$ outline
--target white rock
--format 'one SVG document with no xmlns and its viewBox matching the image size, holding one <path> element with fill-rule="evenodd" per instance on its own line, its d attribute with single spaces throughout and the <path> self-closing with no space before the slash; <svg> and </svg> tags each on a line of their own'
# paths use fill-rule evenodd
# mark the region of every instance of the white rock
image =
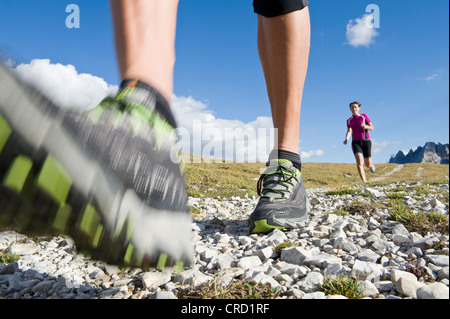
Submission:
<svg viewBox="0 0 450 319">
<path fill-rule="evenodd" d="M 262 261 L 266 261 L 267 259 L 275 257 L 276 255 L 273 247 L 266 247 L 262 249 L 256 251 L 256 253 L 258 256 Z"/>
<path fill-rule="evenodd" d="M 200 285 L 206 284 L 213 280 L 213 277 L 207 275 L 196 269 L 189 269 L 182 272 L 182 273 L 177 276 L 175 276 L 174 280 L 182 285 L 191 285 L 195 287 L 202 286 Z"/>
<path fill-rule="evenodd" d="M 307 293 L 302 296 L 302 299 L 326 299 L 326 296 L 324 292 L 313 292 L 311 293 Z"/>
<path fill-rule="evenodd" d="M 308 267 L 291 264 L 287 263 L 284 267 L 280 268 L 280 272 L 283 274 L 286 274 L 290 276 L 295 276 L 304 277 L 309 271 Z"/>
<path fill-rule="evenodd" d="M 437 282 L 438 283 L 434 283 L 427 285 L 421 287 L 416 291 L 418 300 L 419 299 L 449 299 L 449 287 L 441 283 Z"/>
<path fill-rule="evenodd" d="M 331 263 L 333 264 L 329 264 L 324 271 L 324 277 L 327 278 L 338 278 L 343 277 L 348 275 L 348 271 L 342 264 L 338 263 Z"/>
<path fill-rule="evenodd" d="M 395 283 L 395 289 L 402 294 L 406 296 L 412 297 L 413 299 L 417 299 L 417 290 L 422 287 L 427 285 L 416 280 L 412 280 L 408 278 L 404 277 L 400 277 Z"/>
<path fill-rule="evenodd" d="M 294 280 L 292 277 L 286 274 L 280 274 L 272 276 L 276 281 L 280 283 L 284 282 L 290 285 Z"/>
<path fill-rule="evenodd" d="M 446 207 L 447 206 L 438 200 L 439 199 L 433 198 L 430 202 L 430 204 L 433 208 L 434 209 L 438 208 L 445 209 Z"/>
<path fill-rule="evenodd" d="M 387 281 L 387 280 L 385 281 L 378 281 L 374 283 L 376 288 L 382 293 L 386 292 L 390 292 L 394 287 L 394 283 L 391 281 Z"/>
<path fill-rule="evenodd" d="M 149 295 L 149 299 L 178 299 L 174 294 L 173 292 L 169 291 L 158 291 L 153 294 Z"/>
<path fill-rule="evenodd" d="M 299 247 L 290 247 L 282 250 L 281 253 L 280 260 L 289 263 L 293 264 L 302 265 L 304 261 L 307 257 L 311 256 L 311 252 Z"/>
<path fill-rule="evenodd" d="M 371 282 L 367 280 L 365 280 L 360 282 L 362 293 L 365 296 L 372 297 L 375 295 L 379 293 L 379 291 L 375 285 Z"/>
<path fill-rule="evenodd" d="M 402 246 L 404 244 L 409 244 L 410 242 L 410 240 L 408 236 L 407 235 L 399 234 L 395 234 L 393 237 L 393 241 L 395 245 L 400 246 Z"/>
<path fill-rule="evenodd" d="M 344 230 L 340 228 L 336 230 L 330 234 L 329 238 L 331 239 L 342 238 L 346 238 L 347 236 Z"/>
<path fill-rule="evenodd" d="M 449 265 L 449 256 L 441 255 L 426 255 L 425 258 L 427 260 L 431 263 L 437 266 L 444 267 L 448 267 Z"/>
<path fill-rule="evenodd" d="M 365 193 L 369 193 L 369 195 L 373 198 L 379 198 L 386 197 L 386 194 L 377 190 L 372 188 L 366 187 L 364 190 Z"/>
<path fill-rule="evenodd" d="M 430 238 L 424 238 L 422 239 L 411 243 L 411 247 L 417 247 L 423 250 L 431 249 L 432 248 L 437 244 L 439 243 L 439 239 L 436 237 L 432 237 Z"/>
<path fill-rule="evenodd" d="M 247 279 L 247 281 L 251 282 L 255 282 L 257 284 L 270 284 L 273 289 L 276 288 L 280 287 L 280 284 L 273 278 L 261 272 L 258 272 L 254 274 L 254 275 Z"/>
<path fill-rule="evenodd" d="M 365 249 L 363 250 L 357 254 L 356 258 L 359 260 L 374 263 L 380 258 L 380 255 L 376 254 L 373 250 L 367 249 Z"/>
<path fill-rule="evenodd" d="M 395 269 L 391 271 L 391 280 L 394 284 L 395 283 L 400 279 L 403 278 L 414 281 L 414 280 L 417 281 L 417 277 L 413 274 L 409 272 L 408 272 Z"/>
<path fill-rule="evenodd" d="M 380 278 L 382 274 L 382 266 L 377 264 L 372 263 L 358 260 L 356 260 L 353 266 L 351 273 L 351 277 L 352 277 L 359 280 L 368 280 L 374 282 L 380 279 Z"/>
<path fill-rule="evenodd" d="M 212 259 L 218 255 L 218 252 L 216 250 L 212 249 L 210 249 L 206 248 L 200 255 L 201 259 L 202 260 L 206 262 L 210 262 Z"/>
<path fill-rule="evenodd" d="M 141 279 L 143 286 L 147 289 L 156 288 L 163 285 L 167 283 L 171 280 L 171 274 L 168 272 L 162 272 L 157 271 L 153 272 L 145 272 L 140 274 L 139 277 Z"/>
<path fill-rule="evenodd" d="M 237 264 L 237 266 L 245 270 L 248 269 L 250 269 L 254 267 L 262 265 L 262 263 L 261 259 L 257 256 L 250 256 L 248 257 L 244 257 L 239 260 Z"/>
<path fill-rule="evenodd" d="M 409 232 L 403 224 L 399 223 L 393 227 L 391 231 L 393 235 L 401 235 L 408 236 L 409 234 Z"/>
<path fill-rule="evenodd" d="M 322 274 L 318 272 L 314 271 L 308 273 L 305 277 L 301 279 L 296 283 L 302 291 L 304 291 L 308 293 L 314 292 L 318 290 L 318 285 L 323 283 L 324 278 Z"/>
<path fill-rule="evenodd" d="M 438 280 L 449 279 L 449 266 L 445 266 L 447 267 L 444 267 L 438 271 Z"/>
<path fill-rule="evenodd" d="M 313 254 L 309 256 L 307 256 L 303 262 L 305 265 L 310 266 L 312 265 L 318 267 L 322 269 L 326 268 L 329 264 L 338 263 L 342 262 L 342 260 L 338 257 L 332 254 L 324 253 L 320 253 L 316 254 Z"/>
<path fill-rule="evenodd" d="M 415 258 L 423 256 L 423 253 L 421 249 L 417 247 L 413 247 L 409 249 L 408 249 L 406 253 L 408 257 L 412 257 Z"/>
<path fill-rule="evenodd" d="M 284 232 L 283 232 L 280 230 L 276 229 L 270 233 L 267 237 L 267 242 L 271 245 L 276 245 L 282 243 L 288 239 Z"/>
<path fill-rule="evenodd" d="M 30 240 L 29 240 L 25 243 L 20 243 L 16 242 L 12 243 L 6 251 L 12 253 L 12 254 L 23 255 L 32 255 L 38 252 L 40 249 L 39 245 L 38 245 L 34 242 Z"/>
<path fill-rule="evenodd" d="M 233 262 L 234 262 L 234 258 L 231 256 L 227 254 L 219 254 L 215 259 L 215 264 L 216 268 L 220 270 L 229 268 L 231 267 Z"/>
</svg>

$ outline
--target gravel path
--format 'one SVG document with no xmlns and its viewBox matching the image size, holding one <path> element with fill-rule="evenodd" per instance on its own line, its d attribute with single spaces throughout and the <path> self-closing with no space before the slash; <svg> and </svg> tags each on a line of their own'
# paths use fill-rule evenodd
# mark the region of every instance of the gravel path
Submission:
<svg viewBox="0 0 450 319">
<path fill-rule="evenodd" d="M 381 181 L 386 179 L 393 174 L 403 169 L 404 165 L 405 164 L 398 164 L 393 170 L 379 177 L 369 179 L 371 180 L 369 181 Z"/>
<path fill-rule="evenodd" d="M 443 203 L 442 195 L 448 198 L 449 184 L 426 186 L 433 190 L 427 194 L 413 193 L 412 188 L 418 185 L 393 184 L 383 187 L 355 187 L 355 195 L 326 195 L 326 189 L 308 189 L 309 198 L 313 208 L 311 216 L 302 228 L 284 232 L 277 230 L 265 235 L 249 235 L 247 219 L 258 199 L 233 197 L 221 200 L 206 198 L 189 198 L 189 204 L 196 213 L 192 225 L 192 239 L 194 244 L 196 263 L 189 269 L 143 270 L 136 268 L 123 269 L 91 259 L 78 253 L 71 239 L 67 237 L 43 238 L 32 239 L 14 232 L 0 232 L 0 251 L 19 254 L 19 261 L 0 265 L 0 298 L 11 299 L 39 299 L 46 298 L 69 299 L 167 299 L 181 297 L 180 292 L 188 288 L 194 290 L 213 282 L 217 284 L 228 285 L 233 282 L 251 281 L 268 284 L 279 290 L 278 298 L 293 299 L 315 299 L 346 298 L 342 296 L 329 296 L 317 288 L 325 279 L 345 276 L 358 279 L 364 297 L 371 299 L 449 299 L 449 234 L 409 232 L 402 224 L 387 219 L 390 209 L 380 205 L 398 187 L 411 188 L 401 199 L 415 212 L 432 211 L 448 216 L 448 203 Z M 279 244 L 290 240 L 295 245 L 278 252 L 274 248 Z M 360 209 L 343 215 L 342 210 L 357 202 Z"/>
</svg>

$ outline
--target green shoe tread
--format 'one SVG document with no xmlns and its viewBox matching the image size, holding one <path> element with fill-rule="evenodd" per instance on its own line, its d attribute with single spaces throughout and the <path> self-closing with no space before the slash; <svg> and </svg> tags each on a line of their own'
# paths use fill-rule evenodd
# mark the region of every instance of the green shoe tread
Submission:
<svg viewBox="0 0 450 319">
<path fill-rule="evenodd" d="M 12 132 L 12 130 L 7 121 L 6 121 L 0 113 L 0 155 L 3 149 L 3 148 Z"/>
<path fill-rule="evenodd" d="M 253 228 L 251 231 L 251 233 L 255 234 L 262 233 L 268 233 L 274 230 L 274 229 L 285 230 L 287 229 L 281 226 L 277 226 L 271 225 L 267 223 L 267 219 L 261 219 L 263 220 L 258 220 L 253 222 Z"/>
</svg>

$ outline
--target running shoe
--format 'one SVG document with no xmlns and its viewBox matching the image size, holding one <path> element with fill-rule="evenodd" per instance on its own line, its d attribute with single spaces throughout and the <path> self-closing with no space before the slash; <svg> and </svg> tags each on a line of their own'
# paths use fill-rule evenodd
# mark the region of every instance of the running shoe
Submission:
<svg viewBox="0 0 450 319">
<path fill-rule="evenodd" d="M 370 171 L 373 173 L 375 173 L 376 169 L 374 165 L 373 164 L 370 168 Z"/>
<path fill-rule="evenodd" d="M 117 96 L 105 98 L 98 106 L 88 111 L 62 110 L 33 88 L 18 81 L 10 70 L 0 65 L 0 227 L 8 227 L 27 234 L 68 234 L 74 239 L 78 249 L 94 258 L 122 266 L 159 267 L 190 265 L 193 260 L 193 250 L 190 243 L 191 223 L 187 201 L 186 185 L 178 157 L 177 136 L 175 132 L 175 122 L 165 99 L 154 90 L 137 81 L 128 81 L 119 91 Z"/>
<path fill-rule="evenodd" d="M 301 227 L 301 223 L 309 217 L 310 207 L 300 170 L 293 166 L 292 162 L 282 159 L 270 160 L 265 171 L 261 176 L 258 182 L 257 190 L 260 197 L 257 206 L 250 216 L 249 221 L 251 233 L 267 233 L 276 229 L 286 230 Z"/>
</svg>

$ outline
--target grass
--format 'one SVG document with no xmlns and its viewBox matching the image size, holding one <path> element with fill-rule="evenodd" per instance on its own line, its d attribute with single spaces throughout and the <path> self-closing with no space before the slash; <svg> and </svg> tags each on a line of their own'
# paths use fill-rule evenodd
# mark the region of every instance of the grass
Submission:
<svg viewBox="0 0 450 319">
<path fill-rule="evenodd" d="M 10 253 L 6 253 L 0 252 L 0 264 L 4 263 L 7 264 L 18 261 L 19 260 L 19 256 L 16 254 Z"/>
<path fill-rule="evenodd" d="M 402 201 L 398 200 L 391 200 L 388 204 L 390 207 L 388 219 L 392 220 L 397 221 L 401 223 L 411 232 L 417 232 L 425 236 L 428 232 L 433 232 L 445 234 L 449 234 L 449 218 L 441 213 L 431 212 L 413 212 L 408 206 L 404 205 Z"/>
<path fill-rule="evenodd" d="M 238 281 L 234 281 L 227 285 L 225 287 L 216 281 L 213 281 L 195 288 L 191 287 L 186 287 L 179 290 L 177 294 L 177 298 L 188 299 L 274 299 L 279 296 L 280 290 L 278 289 L 273 289 L 270 284 L 258 284 L 254 282 L 247 282 L 243 280 Z"/>
<path fill-rule="evenodd" d="M 344 188 L 346 187 L 338 189 L 327 191 L 325 194 L 325 195 L 330 196 L 336 195 L 340 196 L 345 195 L 358 195 L 364 197 L 370 197 L 370 194 L 368 193 L 363 192 L 360 190 L 349 188 Z"/>
<path fill-rule="evenodd" d="M 244 197 L 246 193 L 250 197 L 256 195 L 256 187 L 260 174 L 260 168 L 266 167 L 264 162 L 251 163 L 229 163 L 222 161 L 212 163 L 200 163 L 184 162 L 185 170 L 189 196 L 196 197 L 227 198 L 234 196 Z M 323 187 L 332 189 L 330 195 L 357 194 L 361 196 L 368 196 L 359 190 L 351 188 L 356 185 L 362 185 L 354 164 L 314 163 L 302 163 L 302 174 L 306 189 Z M 436 164 L 424 163 L 420 164 L 405 164 L 402 169 L 380 181 L 371 182 L 371 179 L 382 177 L 396 168 L 398 164 L 376 164 L 377 170 L 375 174 L 367 172 L 369 180 L 368 186 L 381 186 L 393 183 L 402 182 L 406 183 L 419 182 L 430 184 L 448 184 L 449 166 Z M 419 167 L 423 168 L 419 176 L 417 175 Z"/>
<path fill-rule="evenodd" d="M 341 206 L 340 209 L 343 210 L 352 215 L 358 214 L 359 215 L 365 216 L 366 211 L 367 212 L 373 212 L 376 208 L 381 209 L 387 207 L 383 204 L 370 200 L 369 202 L 365 202 L 355 201 L 346 206 Z"/>
<path fill-rule="evenodd" d="M 341 295 L 346 297 L 350 299 L 359 299 L 364 297 L 362 293 L 362 289 L 358 280 L 348 277 L 341 277 L 336 279 L 332 278 L 324 278 L 323 283 L 318 286 L 319 290 L 323 292 L 327 295 Z"/>
<path fill-rule="evenodd" d="M 298 243 L 296 243 L 290 240 L 285 240 L 285 241 L 279 244 L 274 246 L 276 254 L 280 255 L 282 250 L 289 247 L 294 247 L 298 246 Z"/>
<path fill-rule="evenodd" d="M 339 209 L 335 210 L 331 213 L 339 216 L 343 216 L 344 217 L 348 215 L 348 212 L 342 209 Z"/>
<path fill-rule="evenodd" d="M 239 196 L 243 197 L 246 193 L 250 196 L 256 195 L 256 185 L 259 178 L 259 167 L 263 164 L 247 163 L 193 163 L 185 165 L 185 173 L 188 186 L 188 190 L 189 196 L 196 197 L 229 198 L 233 196 Z"/>
</svg>

